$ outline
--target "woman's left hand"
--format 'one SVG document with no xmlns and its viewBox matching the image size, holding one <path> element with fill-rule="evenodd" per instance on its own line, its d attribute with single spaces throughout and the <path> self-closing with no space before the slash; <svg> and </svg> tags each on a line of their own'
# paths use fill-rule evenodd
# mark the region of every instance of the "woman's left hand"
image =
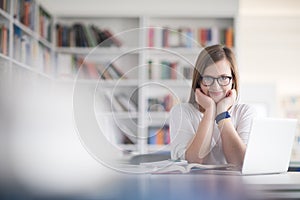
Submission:
<svg viewBox="0 0 300 200">
<path fill-rule="evenodd" d="M 228 111 L 228 110 L 234 103 L 236 99 L 236 90 L 234 89 L 230 90 L 229 90 L 226 95 L 222 100 L 217 103 L 217 114 L 219 114 L 223 112 Z"/>
</svg>

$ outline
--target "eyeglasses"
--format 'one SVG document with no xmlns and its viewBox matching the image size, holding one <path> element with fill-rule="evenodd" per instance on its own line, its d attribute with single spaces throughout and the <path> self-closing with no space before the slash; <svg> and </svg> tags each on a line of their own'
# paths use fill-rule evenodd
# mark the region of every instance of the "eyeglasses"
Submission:
<svg viewBox="0 0 300 200">
<path fill-rule="evenodd" d="M 217 80 L 218 84 L 221 86 L 225 86 L 229 85 L 230 82 L 232 78 L 231 76 L 222 76 L 215 78 L 216 77 L 206 76 L 201 76 L 201 83 L 205 86 L 209 86 L 213 85 L 215 80 Z"/>
</svg>

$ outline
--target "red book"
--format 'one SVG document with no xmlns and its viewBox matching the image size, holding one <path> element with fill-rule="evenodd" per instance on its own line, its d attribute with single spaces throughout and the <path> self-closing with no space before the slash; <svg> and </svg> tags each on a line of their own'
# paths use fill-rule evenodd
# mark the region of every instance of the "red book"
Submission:
<svg viewBox="0 0 300 200">
<path fill-rule="evenodd" d="M 29 26 L 30 21 L 29 23 L 30 15 L 30 2 L 26 1 L 25 3 L 24 1 L 24 22 L 23 20 L 24 25 Z"/>
<path fill-rule="evenodd" d="M 118 47 L 121 47 L 122 45 L 122 43 L 117 37 L 113 36 L 113 34 L 108 30 L 107 29 L 103 30 L 103 31 L 109 40 L 111 40 L 113 43 L 114 44 Z"/>
<path fill-rule="evenodd" d="M 56 27 L 56 32 L 57 42 L 57 46 L 60 47 L 62 46 L 62 26 L 58 24 Z"/>
<path fill-rule="evenodd" d="M 40 24 L 39 22 L 40 34 L 41 35 L 39 36 L 44 37 L 44 33 L 45 35 L 44 30 L 44 18 L 41 14 L 39 17 L 40 21 L 39 19 Z"/>
<path fill-rule="evenodd" d="M 172 62 L 170 63 L 171 73 L 171 77 L 170 78 L 174 80 L 175 79 L 177 79 L 177 62 Z"/>
<path fill-rule="evenodd" d="M 7 53 L 7 42 L 8 38 L 7 29 L 5 26 L 2 26 L 2 39 L 1 37 L 2 44 L 1 49 L 2 47 L 2 53 L 5 55 L 7 55 L 8 51 Z"/>
<path fill-rule="evenodd" d="M 201 42 L 200 42 L 202 46 L 206 46 L 207 38 L 207 31 L 204 27 L 202 30 L 201 28 Z"/>
<path fill-rule="evenodd" d="M 233 47 L 233 31 L 232 27 L 230 27 L 226 30 L 225 41 L 225 45 L 230 48 Z"/>
<path fill-rule="evenodd" d="M 161 145 L 165 144 L 164 143 L 164 131 L 161 129 L 159 129 L 156 134 L 157 134 L 156 137 L 156 144 Z"/>
<path fill-rule="evenodd" d="M 165 135 L 164 140 L 165 144 L 170 144 L 170 133 L 169 126 L 164 126 L 163 130 L 164 128 L 164 137 Z"/>
<path fill-rule="evenodd" d="M 148 30 L 148 45 L 149 47 L 153 47 L 154 45 L 154 28 L 152 27 L 151 26 Z"/>
<path fill-rule="evenodd" d="M 97 71 L 95 63 L 87 62 L 83 63 L 86 64 L 83 66 L 87 67 L 87 70 L 89 74 L 90 78 L 94 79 L 98 79 L 99 77 L 98 71 Z"/>
</svg>

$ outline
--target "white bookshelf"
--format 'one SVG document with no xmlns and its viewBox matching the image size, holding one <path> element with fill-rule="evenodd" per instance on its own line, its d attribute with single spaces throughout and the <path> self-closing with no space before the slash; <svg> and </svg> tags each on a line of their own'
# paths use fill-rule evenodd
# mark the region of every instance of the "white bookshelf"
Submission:
<svg viewBox="0 0 300 200">
<path fill-rule="evenodd" d="M 15 58 L 14 32 L 10 31 L 9 42 L 9 55 L 0 55 L 1 60 L 6 60 L 16 66 L 32 72 L 62 84 L 73 84 L 77 87 L 90 88 L 86 93 L 93 98 L 93 113 L 101 127 L 101 119 L 114 120 L 119 133 L 129 131 L 129 138 L 133 141 L 134 145 L 119 144 L 120 140 L 113 140 L 123 149 L 133 149 L 138 153 L 145 153 L 168 148 L 168 145 L 154 144 L 148 145 L 149 127 L 162 127 L 168 124 L 169 112 L 160 101 L 152 104 L 150 100 L 160 100 L 166 98 L 173 98 L 172 106 L 180 102 L 186 102 L 189 98 L 191 83 L 191 79 L 183 76 L 183 70 L 192 69 L 196 58 L 203 47 L 196 45 L 199 40 L 197 34 L 200 28 L 218 28 L 222 29 L 230 27 L 234 30 L 235 14 L 223 14 L 219 12 L 215 14 L 198 14 L 177 16 L 173 15 L 152 15 L 146 16 L 136 15 L 112 16 L 108 15 L 102 16 L 78 16 L 74 15 L 64 16 L 52 16 L 52 37 L 50 41 L 40 36 L 38 24 L 34 29 L 29 28 L 13 17 L 14 0 L 12 1 L 10 13 L 0 10 L 1 22 L 5 21 L 10 30 L 17 27 L 32 41 L 33 45 L 39 46 L 42 53 L 45 48 L 49 51 L 51 70 L 46 71 L 44 67 L 33 67 L 34 60 L 24 64 L 22 59 Z M 56 24 L 71 26 L 75 23 L 80 23 L 84 25 L 92 24 L 98 27 L 108 29 L 123 43 L 121 47 L 112 46 L 108 47 L 57 47 Z M 165 28 L 176 31 L 180 28 L 191 28 L 193 35 L 191 41 L 193 46 L 187 47 L 169 47 L 162 45 L 149 45 L 149 27 Z M 86 76 L 79 76 L 88 73 L 72 62 L 74 56 L 81 57 L 84 63 L 108 63 L 112 61 L 126 75 L 127 79 L 108 79 L 90 78 Z M 131 98 L 136 105 L 136 111 L 117 111 L 109 101 L 103 106 L 103 95 L 107 90 L 117 96 L 121 94 Z M 158 77 L 150 77 L 149 72 L 149 60 L 153 60 L 152 64 L 158 67 L 162 66 L 162 61 L 177 62 L 175 70 L 176 77 L 161 77 L 162 71 L 158 71 Z M 38 16 L 39 0 L 35 5 L 37 11 L 34 15 Z M 113 138 L 115 133 L 110 132 L 109 138 Z"/>
</svg>

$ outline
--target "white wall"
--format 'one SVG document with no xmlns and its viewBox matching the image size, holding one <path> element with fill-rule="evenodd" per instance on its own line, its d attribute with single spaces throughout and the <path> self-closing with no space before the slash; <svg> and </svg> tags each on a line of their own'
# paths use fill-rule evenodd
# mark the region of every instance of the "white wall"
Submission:
<svg viewBox="0 0 300 200">
<path fill-rule="evenodd" d="M 300 1 L 294 0 L 285 1 L 281 0 L 269 1 L 271 0 L 262 0 L 249 1 L 241 0 L 239 18 L 239 42 L 239 62 L 241 66 L 241 75 L 245 82 L 252 82 L 273 83 L 277 85 L 279 94 L 281 95 L 294 94 L 300 94 L 300 87 L 296 87 L 300 84 L 299 76 L 300 70 L 298 58 L 300 50 Z"/>
<path fill-rule="evenodd" d="M 256 0 L 252 1 L 246 0 L 241 0 L 239 5 L 238 36 L 238 55 L 242 82 L 249 84 L 249 83 L 274 85 L 276 87 L 277 105 L 278 110 L 280 110 L 280 100 L 283 96 L 292 95 L 300 95 L 300 81 L 299 77 L 300 71 L 300 65 L 298 60 L 300 49 L 300 1 L 294 0 Z"/>
</svg>

